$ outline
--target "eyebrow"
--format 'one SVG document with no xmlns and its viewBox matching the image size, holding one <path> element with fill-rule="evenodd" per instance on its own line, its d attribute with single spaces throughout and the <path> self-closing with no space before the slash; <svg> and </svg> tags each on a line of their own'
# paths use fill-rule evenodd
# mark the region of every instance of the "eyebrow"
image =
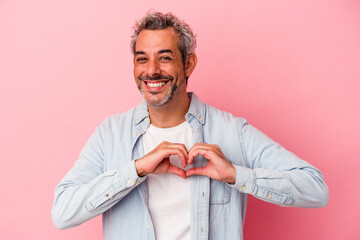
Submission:
<svg viewBox="0 0 360 240">
<path fill-rule="evenodd" d="M 159 50 L 158 53 L 159 54 L 165 53 L 169 53 L 174 54 L 172 50 L 168 49 L 161 49 L 163 50 Z M 145 55 L 147 54 L 143 51 L 137 51 L 136 50 L 135 55 Z"/>
<path fill-rule="evenodd" d="M 137 51 L 136 50 L 135 55 L 145 55 L 145 52 L 143 51 Z"/>
<path fill-rule="evenodd" d="M 164 53 L 169 53 L 173 54 L 173 51 L 169 49 L 164 49 L 162 50 L 161 50 L 158 52 L 159 54 Z"/>
</svg>

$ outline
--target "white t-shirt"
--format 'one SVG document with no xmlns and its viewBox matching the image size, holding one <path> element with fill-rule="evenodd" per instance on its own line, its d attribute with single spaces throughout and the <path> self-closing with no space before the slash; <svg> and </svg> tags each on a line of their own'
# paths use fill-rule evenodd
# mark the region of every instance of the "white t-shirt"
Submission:
<svg viewBox="0 0 360 240">
<path fill-rule="evenodd" d="M 157 240 L 167 240 L 171 239 L 182 240 L 190 240 L 190 184 L 189 179 L 184 179 L 176 175 L 167 173 L 156 175 L 150 174 L 147 179 L 149 194 L 149 209 L 152 221 L 154 226 L 155 234 Z M 142 137 L 145 154 L 149 153 L 163 141 L 167 141 L 173 143 L 183 143 L 186 147 L 188 151 L 193 145 L 192 130 L 189 124 L 185 120 L 185 122 L 175 127 L 169 128 L 158 128 L 151 125 Z M 180 159 L 177 155 L 172 155 L 170 158 L 170 163 L 182 169 Z M 190 167 L 189 165 L 184 169 L 186 170 Z"/>
</svg>

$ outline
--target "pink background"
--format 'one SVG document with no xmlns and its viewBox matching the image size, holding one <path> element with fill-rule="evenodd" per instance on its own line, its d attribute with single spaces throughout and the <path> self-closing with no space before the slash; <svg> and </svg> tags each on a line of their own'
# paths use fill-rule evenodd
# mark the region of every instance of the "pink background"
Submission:
<svg viewBox="0 0 360 240">
<path fill-rule="evenodd" d="M 108 116 L 128 109 L 141 101 L 132 76 L 132 58 L 129 47 L 132 25 L 150 8 L 166 12 L 170 10 L 190 24 L 198 35 L 198 66 L 189 81 L 189 90 L 195 91 L 202 100 L 219 108 L 243 117 L 287 148 L 322 170 L 330 190 L 330 204 L 323 209 L 305 209 L 283 208 L 250 197 L 244 230 L 245 240 L 266 239 L 304 239 L 351 240 L 360 239 L 360 192 L 357 188 L 360 181 L 359 167 L 360 77 L 360 2 L 355 0 L 301 1 L 236 0 L 232 1 L 203 1 L 185 0 L 171 2 L 167 0 L 121 1 L 69 0 L 63 1 L 35 0 L 0 0 L 0 152 L 1 164 L 0 185 L 1 200 L 0 239 L 102 239 L 101 217 L 96 218 L 76 228 L 60 231 L 53 226 L 50 214 L 55 186 L 74 163 L 81 149 L 97 125 Z"/>
</svg>

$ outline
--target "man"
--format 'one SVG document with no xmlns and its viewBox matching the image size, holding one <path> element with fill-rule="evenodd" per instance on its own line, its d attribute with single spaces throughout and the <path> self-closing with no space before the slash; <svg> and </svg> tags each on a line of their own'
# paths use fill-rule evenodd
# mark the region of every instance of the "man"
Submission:
<svg viewBox="0 0 360 240">
<path fill-rule="evenodd" d="M 107 119 L 98 127 L 85 146 L 74 166 L 56 188 L 52 216 L 55 225 L 59 228 L 66 228 L 78 225 L 98 215 L 103 214 L 104 239 L 242 239 L 242 230 L 245 214 L 247 194 L 251 194 L 259 199 L 282 206 L 307 207 L 324 207 L 328 201 L 328 190 L 321 174 L 317 169 L 286 150 L 242 119 L 221 111 L 200 101 L 195 94 L 186 92 L 187 81 L 198 62 L 194 51 L 196 44 L 195 38 L 189 26 L 171 14 L 156 13 L 149 13 L 137 23 L 132 40 L 132 48 L 134 55 L 134 75 L 137 86 L 144 98 L 144 102 L 125 113 L 116 115 Z"/>
</svg>

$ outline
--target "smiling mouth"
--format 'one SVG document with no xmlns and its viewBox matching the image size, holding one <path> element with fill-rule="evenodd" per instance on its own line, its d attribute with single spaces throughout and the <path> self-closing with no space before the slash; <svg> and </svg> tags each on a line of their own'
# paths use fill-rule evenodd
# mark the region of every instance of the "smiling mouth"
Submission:
<svg viewBox="0 0 360 240">
<path fill-rule="evenodd" d="M 174 78 L 173 77 L 169 75 L 165 75 L 159 74 L 160 75 L 153 76 L 151 77 L 146 75 L 144 76 L 139 76 L 138 79 L 144 83 L 146 88 L 149 92 L 155 93 L 156 92 L 160 93 L 168 84 L 169 86 L 169 82 L 172 82 Z"/>
<path fill-rule="evenodd" d="M 146 85 L 152 88 L 158 88 L 163 86 L 166 85 L 167 82 L 170 82 L 168 81 L 154 82 L 152 82 L 144 81 Z"/>
<path fill-rule="evenodd" d="M 171 81 L 169 80 L 157 81 L 153 81 L 143 80 L 143 82 L 144 82 L 146 86 L 149 91 L 160 91 Z"/>
</svg>

